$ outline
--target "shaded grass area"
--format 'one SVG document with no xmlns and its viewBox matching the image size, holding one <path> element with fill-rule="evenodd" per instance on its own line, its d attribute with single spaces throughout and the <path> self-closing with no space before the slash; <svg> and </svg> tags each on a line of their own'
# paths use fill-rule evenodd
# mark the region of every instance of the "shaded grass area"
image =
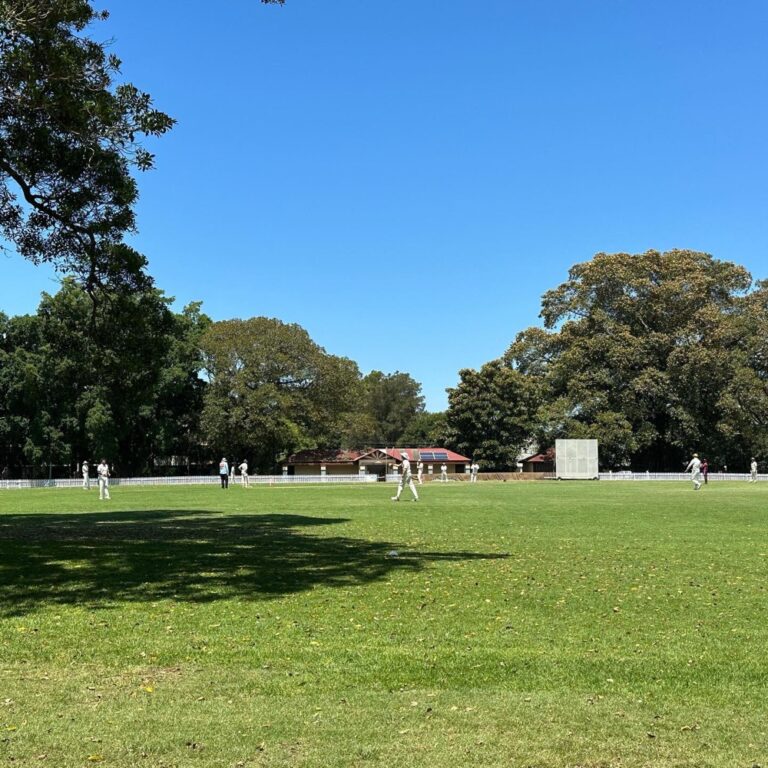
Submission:
<svg viewBox="0 0 768 768">
<path fill-rule="evenodd" d="M 387 488 L 170 488 L 116 488 L 110 507 L 78 489 L 2 493 L 0 506 L 0 759 L 15 765 L 284 766 L 413 765 L 584 766 L 768 766 L 766 683 L 767 487 L 718 483 L 695 495 L 687 484 L 649 483 L 578 484 L 426 486 L 420 504 L 391 504 Z"/>
</svg>

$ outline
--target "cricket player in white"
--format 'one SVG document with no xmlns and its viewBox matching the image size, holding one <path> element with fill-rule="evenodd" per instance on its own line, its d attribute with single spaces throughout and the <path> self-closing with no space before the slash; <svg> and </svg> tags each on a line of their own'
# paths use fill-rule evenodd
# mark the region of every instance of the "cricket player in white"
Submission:
<svg viewBox="0 0 768 768">
<path fill-rule="evenodd" d="M 84 490 L 90 490 L 89 469 L 89 465 L 87 461 L 83 461 L 81 470 L 83 479 L 83 484 L 82 486 Z"/>
<path fill-rule="evenodd" d="M 396 495 L 392 497 L 392 501 L 398 501 L 405 485 L 407 483 L 413 496 L 413 501 L 418 501 L 419 497 L 414 484 L 410 467 L 410 462 L 406 452 L 401 452 L 402 461 L 400 478 Z"/>
<path fill-rule="evenodd" d="M 750 467 L 750 478 L 749 482 L 757 482 L 758 465 L 757 464 L 756 459 L 752 456 Z"/>
<path fill-rule="evenodd" d="M 693 457 L 687 466 L 685 471 L 691 471 L 691 479 L 695 490 L 699 490 L 701 486 L 701 471 L 700 473 L 701 462 L 697 453 L 693 453 Z"/>
<path fill-rule="evenodd" d="M 446 482 L 448 481 L 447 472 L 447 466 L 446 464 L 442 464 L 440 468 L 441 472 L 440 482 Z"/>
<path fill-rule="evenodd" d="M 102 458 L 101 462 L 97 467 L 97 473 L 99 489 L 99 496 L 100 500 L 110 500 L 109 485 L 109 475 L 110 477 L 109 468 L 106 459 Z"/>
<path fill-rule="evenodd" d="M 423 464 L 420 459 L 417 463 L 417 481 L 419 485 L 423 485 Z"/>
<path fill-rule="evenodd" d="M 241 475 L 241 480 L 243 487 L 249 487 L 248 465 L 246 460 L 242 460 L 244 461 L 238 467 L 240 471 Z"/>
<path fill-rule="evenodd" d="M 470 483 L 477 483 L 477 477 L 479 469 L 479 466 L 474 460 L 470 467 Z"/>
</svg>

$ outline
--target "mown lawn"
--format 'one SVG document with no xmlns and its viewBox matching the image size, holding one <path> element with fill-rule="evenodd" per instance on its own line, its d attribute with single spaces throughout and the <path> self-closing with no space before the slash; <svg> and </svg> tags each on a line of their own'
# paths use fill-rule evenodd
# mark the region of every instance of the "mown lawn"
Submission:
<svg viewBox="0 0 768 768">
<path fill-rule="evenodd" d="M 597 767 L 664 766 L 768 767 L 768 484 L 714 483 L 695 494 L 688 483 L 550 483 L 425 485 L 420 503 L 390 502 L 391 487 L 114 488 L 111 503 L 80 490 L 0 491 L 0 764 L 17 766 L 441 766 Z"/>
</svg>

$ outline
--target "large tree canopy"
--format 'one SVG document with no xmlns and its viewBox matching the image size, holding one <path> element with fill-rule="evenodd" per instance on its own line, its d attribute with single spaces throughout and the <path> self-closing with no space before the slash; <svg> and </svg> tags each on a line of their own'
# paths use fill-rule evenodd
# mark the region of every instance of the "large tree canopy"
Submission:
<svg viewBox="0 0 768 768">
<path fill-rule="evenodd" d="M 494 360 L 484 365 L 480 370 L 466 369 L 459 371 L 460 381 L 456 387 L 448 390 L 449 407 L 447 417 L 451 445 L 460 452 L 477 460 L 484 469 L 513 469 L 518 454 L 529 442 L 536 428 L 535 414 L 540 401 L 540 385 L 536 380 L 515 370 L 505 360 Z"/>
<path fill-rule="evenodd" d="M 50 466 L 73 466 L 84 459 L 107 457 L 121 474 L 140 474 L 154 470 L 158 459 L 189 455 L 199 444 L 197 425 L 204 383 L 198 377 L 200 362 L 198 339 L 209 320 L 193 304 L 178 316 L 168 309 L 169 300 L 154 288 L 100 298 L 95 324 L 90 323 L 92 304 L 81 285 L 67 278 L 57 295 L 44 294 L 36 315 L 8 318 L 0 314 L 0 462 L 18 471 L 41 474 Z"/>
<path fill-rule="evenodd" d="M 300 326 L 265 317 L 214 323 L 202 338 L 204 366 L 209 383 L 206 393 L 202 421 L 204 434 L 210 447 L 237 460 L 247 457 L 258 470 L 272 470 L 279 459 L 300 448 L 338 447 L 352 417 L 359 379 L 358 365 L 348 359 L 330 355 L 317 345 Z"/>
<path fill-rule="evenodd" d="M 609 466 L 631 465 L 638 468 L 675 468 L 694 449 L 718 462 L 742 460 L 751 449 L 740 436 L 757 422 L 755 417 L 736 419 L 739 387 L 759 396 L 757 382 L 762 374 L 753 363 L 760 359 L 760 340 L 766 337 L 764 298 L 748 294 L 752 280 L 746 269 L 702 253 L 676 250 L 663 253 L 652 251 L 641 254 L 598 254 L 593 260 L 572 267 L 568 281 L 544 295 L 542 307 L 545 329 L 533 328 L 520 333 L 506 354 L 506 361 L 522 374 L 538 381 L 546 398 L 538 413 L 539 437 L 547 445 L 559 436 L 599 438 L 602 462 Z M 759 410 L 759 398 L 752 410 Z"/>
<path fill-rule="evenodd" d="M 421 385 L 407 373 L 397 371 L 389 375 L 375 369 L 362 378 L 357 405 L 357 415 L 353 424 L 347 435 L 346 442 L 350 447 L 363 447 L 375 445 L 388 445 L 392 446 L 401 444 L 404 435 L 411 422 L 424 412 L 424 398 L 421 394 Z"/>
</svg>

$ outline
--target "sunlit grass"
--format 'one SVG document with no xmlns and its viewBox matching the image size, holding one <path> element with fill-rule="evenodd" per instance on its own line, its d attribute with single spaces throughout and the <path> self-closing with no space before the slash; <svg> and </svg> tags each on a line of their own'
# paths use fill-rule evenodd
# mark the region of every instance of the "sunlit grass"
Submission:
<svg viewBox="0 0 768 768">
<path fill-rule="evenodd" d="M 768 486 L 715 482 L 696 494 L 687 483 L 546 483 L 427 485 L 418 504 L 389 502 L 390 487 L 277 488 L 119 488 L 108 503 L 78 489 L 0 492 L 0 759 L 12 765 L 215 766 L 768 766 L 765 608 L 768 586 Z"/>
</svg>

